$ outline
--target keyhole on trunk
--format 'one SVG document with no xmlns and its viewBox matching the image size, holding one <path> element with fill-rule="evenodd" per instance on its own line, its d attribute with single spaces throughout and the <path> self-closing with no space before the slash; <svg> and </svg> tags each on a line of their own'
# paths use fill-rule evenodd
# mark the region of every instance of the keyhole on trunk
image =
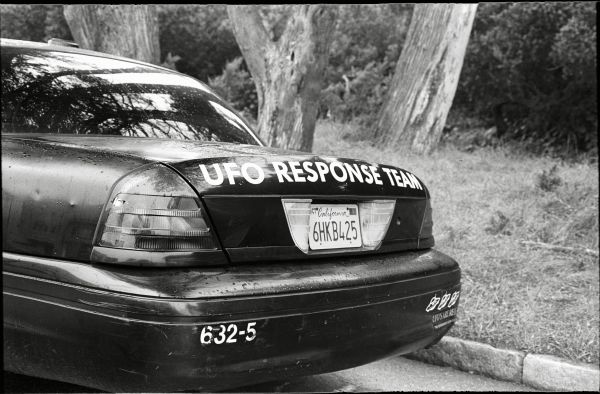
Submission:
<svg viewBox="0 0 600 394">
<path fill-rule="evenodd" d="M 290 56 L 290 59 L 293 63 L 295 56 L 295 52 L 294 54 L 293 50 Z"/>
</svg>

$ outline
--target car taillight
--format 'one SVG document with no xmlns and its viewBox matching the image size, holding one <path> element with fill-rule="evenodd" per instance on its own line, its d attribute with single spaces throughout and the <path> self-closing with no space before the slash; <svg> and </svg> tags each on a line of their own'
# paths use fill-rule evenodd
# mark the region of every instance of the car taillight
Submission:
<svg viewBox="0 0 600 394">
<path fill-rule="evenodd" d="M 194 260 L 188 252 L 202 252 L 219 251 L 218 242 L 205 214 L 203 206 L 195 192 L 178 173 L 163 165 L 151 165 L 125 177 L 115 186 L 103 212 L 96 235 L 95 248 L 92 259 L 106 253 L 108 248 L 124 250 L 155 253 L 151 255 L 139 253 L 140 259 L 136 265 L 187 265 Z M 131 260 L 132 255 L 127 255 L 127 259 L 115 263 L 126 263 Z M 202 254 L 195 254 L 196 260 L 202 259 Z M 101 262 L 107 262 L 107 257 L 101 257 Z M 150 258 L 150 263 L 140 263 Z M 211 260 L 209 253 L 204 255 Z M 164 264 L 159 263 L 164 260 Z"/>
<path fill-rule="evenodd" d="M 373 200 L 359 203 L 359 212 L 361 223 L 363 243 L 363 247 L 366 249 L 371 250 L 378 248 L 382 241 L 388 229 L 395 207 L 395 200 Z"/>
<path fill-rule="evenodd" d="M 172 250 L 203 249 L 214 249 L 215 245 L 208 226 L 202 215 L 202 210 L 194 198 L 183 196 L 170 197 L 151 195 L 142 195 L 131 193 L 118 193 L 107 210 L 107 216 L 98 245 L 112 247 L 155 251 Z"/>
</svg>

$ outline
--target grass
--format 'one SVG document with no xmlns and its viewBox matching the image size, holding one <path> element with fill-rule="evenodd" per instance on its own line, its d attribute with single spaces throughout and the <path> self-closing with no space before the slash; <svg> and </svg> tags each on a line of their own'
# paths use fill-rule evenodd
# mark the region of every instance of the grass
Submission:
<svg viewBox="0 0 600 394">
<path fill-rule="evenodd" d="M 599 276 L 598 257 L 577 251 L 567 252 L 536 248 L 519 243 L 522 241 L 534 241 L 561 246 L 598 251 L 598 167 L 596 163 L 566 163 L 551 159 L 514 153 L 502 148 L 488 148 L 466 153 L 446 145 L 426 158 L 405 151 L 388 149 L 382 151 L 359 139 L 362 134 L 357 126 L 322 122 L 317 127 L 313 151 L 320 154 L 359 158 L 405 168 L 423 179 L 431 192 L 436 248 L 456 259 L 463 270 L 461 304 L 458 321 L 450 335 L 486 343 L 497 347 L 551 355 L 597 364 L 599 360 Z"/>
</svg>

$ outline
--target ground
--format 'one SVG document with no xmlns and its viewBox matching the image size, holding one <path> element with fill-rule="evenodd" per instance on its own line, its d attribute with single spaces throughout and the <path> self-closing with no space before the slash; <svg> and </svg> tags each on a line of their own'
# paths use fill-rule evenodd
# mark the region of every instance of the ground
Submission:
<svg viewBox="0 0 600 394">
<path fill-rule="evenodd" d="M 487 377 L 455 370 L 449 367 L 442 367 L 418 362 L 400 357 L 392 357 L 362 366 L 332 373 L 301 377 L 237 388 L 228 391 L 238 393 L 301 392 L 367 392 L 428 391 L 536 391 L 526 386 L 509 382 L 498 381 Z M 16 393 L 21 392 L 53 393 L 57 392 L 70 393 L 99 391 L 75 385 L 4 372 L 4 392 Z"/>
<path fill-rule="evenodd" d="M 512 152 L 504 148 L 483 148 L 468 152 L 459 151 L 452 146 L 444 146 L 429 156 L 420 156 L 396 149 L 379 150 L 357 136 L 364 135 L 357 126 L 322 121 L 317 127 L 313 152 L 320 154 L 356 158 L 398 166 L 414 173 L 424 181 L 432 195 L 434 230 L 437 249 L 455 258 L 463 269 L 463 288 L 458 322 L 448 335 L 487 343 L 497 347 L 558 356 L 580 361 L 598 363 L 599 357 L 598 185 L 598 161 L 570 162 Z M 526 241 L 573 248 L 569 252 L 540 248 Z"/>
</svg>

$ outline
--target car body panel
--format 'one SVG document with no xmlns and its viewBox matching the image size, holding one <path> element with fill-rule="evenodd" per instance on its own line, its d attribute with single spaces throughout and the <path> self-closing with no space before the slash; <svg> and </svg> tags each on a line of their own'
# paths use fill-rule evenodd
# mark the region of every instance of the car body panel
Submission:
<svg viewBox="0 0 600 394">
<path fill-rule="evenodd" d="M 249 265 L 245 264 L 219 267 L 193 268 L 140 268 L 122 266 L 73 262 L 49 258 L 44 258 L 4 252 L 3 257 L 4 271 L 11 274 L 36 277 L 44 281 L 53 281 L 105 291 L 148 297 L 183 299 L 209 298 L 218 299 L 231 295 L 241 296 L 260 295 L 332 289 L 341 286 L 345 287 L 377 284 L 383 276 L 388 281 L 413 278 L 455 268 L 457 262 L 442 253 L 430 250 L 383 254 L 378 256 L 332 257 L 325 261 L 303 261 Z"/>
<path fill-rule="evenodd" d="M 13 137 L 2 135 L 2 190 L 3 250 L 12 252 L 85 261 L 89 260 L 95 230 L 101 213 L 106 203 L 112 186 L 122 177 L 136 168 L 151 162 L 146 159 L 129 155 L 117 153 L 108 154 L 104 151 L 84 149 L 56 144 L 49 144 L 41 140 Z"/>
</svg>

